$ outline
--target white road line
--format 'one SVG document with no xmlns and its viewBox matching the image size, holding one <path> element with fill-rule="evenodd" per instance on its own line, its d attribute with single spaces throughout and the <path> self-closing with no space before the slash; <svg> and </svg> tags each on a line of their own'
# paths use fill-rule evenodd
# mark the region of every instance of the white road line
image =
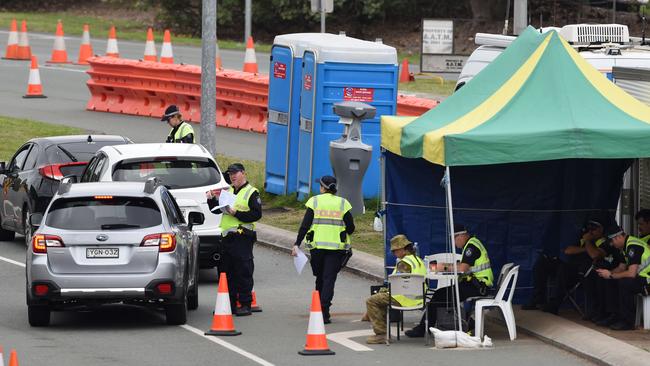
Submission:
<svg viewBox="0 0 650 366">
<path fill-rule="evenodd" d="M 83 69 L 75 69 L 58 66 L 54 66 L 42 65 L 38 68 L 45 69 L 60 70 L 67 71 L 83 73 L 86 73 L 87 70 Z"/>
<path fill-rule="evenodd" d="M 217 337 L 204 335 L 204 331 L 198 329 L 188 325 L 180 325 L 180 327 L 185 329 L 204 338 L 220 345 L 230 350 L 250 359 L 255 362 L 265 366 L 273 366 L 275 365 L 240 348 L 225 341 Z"/>
<path fill-rule="evenodd" d="M 23 263 L 16 261 L 15 261 L 11 259 L 0 256 L 0 260 L 16 265 L 24 268 L 26 265 Z"/>
<path fill-rule="evenodd" d="M 327 335 L 327 339 L 337 343 L 350 349 L 354 351 L 362 352 L 369 351 L 373 351 L 373 349 L 358 343 L 349 339 L 350 338 L 365 336 L 369 336 L 375 333 L 370 329 L 365 329 L 361 330 L 343 332 L 333 333 Z"/>
</svg>

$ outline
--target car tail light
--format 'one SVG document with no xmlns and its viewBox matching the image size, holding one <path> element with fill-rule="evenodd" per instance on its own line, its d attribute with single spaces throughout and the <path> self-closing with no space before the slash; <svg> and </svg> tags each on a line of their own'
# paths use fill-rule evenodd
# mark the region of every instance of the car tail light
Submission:
<svg viewBox="0 0 650 366">
<path fill-rule="evenodd" d="M 175 250 L 176 244 L 175 234 L 171 233 L 158 233 L 156 234 L 151 234 L 144 237 L 141 243 L 141 246 L 159 246 L 159 252 L 171 252 Z"/>
<path fill-rule="evenodd" d="M 63 179 L 63 173 L 61 172 L 61 168 L 71 166 L 86 165 L 88 162 L 70 162 L 72 163 L 57 164 L 47 165 L 39 168 L 39 173 L 44 177 L 55 180 L 59 180 Z"/>
<path fill-rule="evenodd" d="M 48 294 L 49 290 L 49 286 L 46 284 L 38 284 L 34 286 L 34 292 L 36 296 L 44 296 Z"/>
<path fill-rule="evenodd" d="M 32 241 L 32 248 L 34 253 L 47 253 L 47 247 L 63 247 L 64 244 L 61 238 L 57 236 L 51 235 L 38 234 L 33 236 Z"/>
<path fill-rule="evenodd" d="M 170 283 L 161 283 L 156 286 L 156 290 L 159 294 L 163 295 L 167 295 L 172 293 L 173 289 L 173 285 Z"/>
</svg>

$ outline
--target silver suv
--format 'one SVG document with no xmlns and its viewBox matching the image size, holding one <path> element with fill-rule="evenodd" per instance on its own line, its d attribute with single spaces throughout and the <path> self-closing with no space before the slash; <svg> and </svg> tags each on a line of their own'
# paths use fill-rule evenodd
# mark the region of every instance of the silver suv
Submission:
<svg viewBox="0 0 650 366">
<path fill-rule="evenodd" d="M 62 183 L 43 216 L 37 213 L 30 216 L 30 223 L 39 228 L 33 235 L 31 248 L 27 252 L 26 287 L 29 323 L 33 326 L 49 326 L 50 311 L 120 302 L 165 308 L 167 324 L 182 324 L 186 322 L 187 311 L 198 308 L 198 260 L 199 240 L 191 226 L 203 224 L 204 216 L 199 212 L 190 212 L 187 224 L 175 200 L 165 187 L 154 178 L 146 182 Z"/>
</svg>

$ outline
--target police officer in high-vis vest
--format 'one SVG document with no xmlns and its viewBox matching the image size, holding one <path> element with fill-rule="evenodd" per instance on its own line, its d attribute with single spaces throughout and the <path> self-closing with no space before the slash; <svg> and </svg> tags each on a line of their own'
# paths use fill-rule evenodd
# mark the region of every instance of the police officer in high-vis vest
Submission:
<svg viewBox="0 0 650 366">
<path fill-rule="evenodd" d="M 460 302 L 470 297 L 481 296 L 485 296 L 488 288 L 493 287 L 493 274 L 488 253 L 485 247 L 477 237 L 471 236 L 465 226 L 460 224 L 454 224 L 454 240 L 456 248 L 462 249 L 462 257 L 460 263 L 456 266 L 460 277 L 458 281 Z M 437 311 L 437 307 L 442 307 L 449 306 L 455 298 L 454 286 L 450 286 L 437 290 L 434 294 L 428 306 L 428 318 L 429 324 L 434 325 L 436 321 Z M 420 323 L 412 329 L 405 332 L 408 337 L 423 337 L 425 331 L 424 316 Z M 444 272 L 453 271 L 453 263 L 437 263 L 437 270 Z"/>
<path fill-rule="evenodd" d="M 367 338 L 367 344 L 381 344 L 386 342 L 386 334 L 387 330 L 386 319 L 387 306 L 391 301 L 394 305 L 408 307 L 422 305 L 423 298 L 419 297 L 414 298 L 403 295 L 393 295 L 391 300 L 387 291 L 384 288 L 377 293 L 369 297 L 366 302 L 367 308 L 367 315 L 372 325 L 375 335 Z M 393 237 L 390 241 L 390 247 L 392 254 L 398 259 L 392 274 L 399 273 L 407 273 L 418 274 L 426 276 L 426 268 L 424 262 L 415 254 L 415 250 L 412 242 L 404 235 L 400 234 Z"/>
<path fill-rule="evenodd" d="M 238 162 L 228 166 L 226 180 L 231 184 L 232 192 L 236 197 L 233 206 L 226 206 L 219 209 L 213 209 L 219 205 L 220 192 L 210 191 L 206 192 L 207 202 L 213 213 L 218 214 L 223 213 L 220 226 L 222 232 L 221 251 L 221 261 L 218 268 L 220 272 L 225 272 L 227 276 L 231 308 L 235 309 L 235 315 L 240 316 L 251 315 L 251 309 L 254 265 L 253 260 L 253 245 L 256 241 L 255 222 L 262 217 L 261 200 L 258 190 L 247 182 L 244 166 Z M 237 299 L 242 306 L 238 308 L 235 306 Z"/>
<path fill-rule="evenodd" d="M 188 123 L 182 120 L 182 117 L 176 105 L 170 105 L 165 111 L 165 113 L 160 120 L 167 122 L 172 128 L 166 140 L 167 143 L 194 143 L 194 132 L 192 126 Z"/>
<path fill-rule="evenodd" d="M 636 237 L 628 235 L 619 227 L 615 226 L 607 230 L 607 237 L 610 239 L 613 246 L 625 252 L 625 263 L 621 263 L 618 267 L 612 270 L 604 269 L 598 269 L 597 272 L 603 278 L 617 281 L 619 293 L 619 307 L 617 317 L 610 320 L 610 328 L 614 330 L 631 330 L 635 329 L 636 295 L 647 291 L 650 281 L 650 246 L 644 241 Z"/>
<path fill-rule="evenodd" d="M 337 275 L 351 250 L 350 241 L 350 236 L 355 229 L 350 203 L 344 198 L 336 196 L 336 178 L 329 176 L 323 176 L 320 180 L 320 194 L 309 199 L 305 205 L 307 208 L 291 255 L 296 256 L 297 250 L 303 239 L 306 239 L 306 247 L 310 250 L 312 271 L 316 278 L 315 288 L 319 291 L 323 317 L 325 324 L 330 323 L 330 308 L 334 292 L 334 287 Z"/>
</svg>

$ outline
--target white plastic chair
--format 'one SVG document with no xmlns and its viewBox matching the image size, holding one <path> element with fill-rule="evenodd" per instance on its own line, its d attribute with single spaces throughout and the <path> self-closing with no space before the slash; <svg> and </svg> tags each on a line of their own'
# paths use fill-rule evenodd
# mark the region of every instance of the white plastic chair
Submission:
<svg viewBox="0 0 650 366">
<path fill-rule="evenodd" d="M 514 313 L 512 307 L 512 300 L 516 286 L 519 268 L 520 266 L 518 265 L 511 268 L 507 274 L 503 279 L 494 298 L 490 299 L 480 299 L 475 302 L 475 335 L 482 339 L 483 337 L 483 325 L 484 321 L 483 314 L 483 309 L 490 307 L 499 307 L 501 310 L 505 319 L 511 341 L 516 339 L 516 327 Z"/>
<path fill-rule="evenodd" d="M 388 276 L 388 290 L 391 300 L 394 295 L 401 295 L 413 298 L 419 297 L 423 300 L 422 303 L 416 306 L 407 307 L 395 305 L 389 300 L 388 309 L 386 315 L 387 333 L 386 344 L 389 344 L 390 340 L 390 314 L 391 310 L 399 310 L 400 312 L 418 310 L 424 310 L 426 305 L 425 296 L 425 287 L 424 285 L 426 277 L 423 275 L 407 273 L 397 273 Z M 397 326 L 397 336 L 399 340 L 400 325 L 402 317 L 400 316 Z M 428 329 L 428 316 L 425 314 L 425 329 Z"/>
<path fill-rule="evenodd" d="M 425 256 L 424 260 L 426 267 L 428 273 L 430 273 L 430 268 L 429 263 L 434 261 L 434 260 L 438 263 L 452 263 L 455 261 L 459 261 L 463 258 L 461 254 L 451 253 L 438 253 L 426 256 Z M 437 282 L 436 289 L 438 289 L 452 285 L 451 280 L 443 279 L 439 279 Z"/>
<path fill-rule="evenodd" d="M 637 304 L 636 311 L 636 316 L 635 327 L 640 325 L 641 321 L 641 317 L 643 317 L 643 329 L 647 330 L 650 329 L 650 296 L 643 295 L 638 293 L 637 299 L 636 306 Z"/>
</svg>

